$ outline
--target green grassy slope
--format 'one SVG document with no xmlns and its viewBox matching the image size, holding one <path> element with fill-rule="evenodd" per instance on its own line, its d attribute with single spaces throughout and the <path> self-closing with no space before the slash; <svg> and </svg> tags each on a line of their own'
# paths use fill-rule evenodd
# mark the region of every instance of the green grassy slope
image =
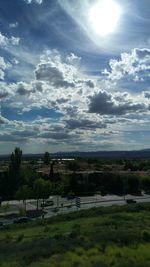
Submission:
<svg viewBox="0 0 150 267">
<path fill-rule="evenodd" d="M 76 212 L 66 215 L 61 215 L 45 220 L 41 220 L 19 225 L 13 225 L 0 230 L 0 267 L 19 267 L 23 266 L 38 267 L 76 267 L 80 266 L 87 267 L 106 267 L 110 266 L 121 267 L 150 267 L 150 204 L 146 204 L 138 205 L 137 204 L 122 207 L 96 208 L 89 210 Z"/>
</svg>

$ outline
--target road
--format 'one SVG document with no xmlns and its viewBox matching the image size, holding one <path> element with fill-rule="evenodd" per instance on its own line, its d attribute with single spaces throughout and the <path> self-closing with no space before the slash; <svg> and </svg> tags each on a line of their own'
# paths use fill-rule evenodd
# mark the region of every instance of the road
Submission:
<svg viewBox="0 0 150 267">
<path fill-rule="evenodd" d="M 87 209 L 95 207 L 100 207 L 116 205 L 123 205 L 127 204 L 123 197 L 118 196 L 114 195 L 100 196 L 102 195 L 94 195 L 96 196 L 92 196 L 80 197 L 80 208 L 76 208 L 76 199 L 70 200 L 68 200 L 59 196 L 54 196 L 50 198 L 54 201 L 54 205 L 53 206 L 45 207 L 44 210 L 46 213 L 44 217 L 47 218 L 51 217 L 58 214 L 67 213 L 83 209 Z M 1 217 L 0 221 L 4 221 L 3 222 L 8 224 L 13 222 L 14 218 L 12 219 L 7 220 L 3 218 L 2 219 L 2 215 L 10 214 L 13 213 L 17 215 L 18 214 L 20 209 L 24 207 L 22 201 L 18 201 L 12 200 L 14 201 L 3 202 L 3 206 L 6 206 L 6 203 L 9 203 L 9 208 L 7 211 L 2 208 L 0 208 L 0 213 Z M 150 202 L 150 195 L 143 194 L 142 196 L 137 196 L 128 195 L 124 198 L 126 199 L 134 199 L 138 203 Z M 36 208 L 36 200 L 27 200 L 27 202 L 26 206 L 27 210 L 35 210 Z M 57 212 L 54 212 L 54 208 L 58 208 Z M 43 201 L 39 201 L 39 207 L 42 202 Z"/>
</svg>

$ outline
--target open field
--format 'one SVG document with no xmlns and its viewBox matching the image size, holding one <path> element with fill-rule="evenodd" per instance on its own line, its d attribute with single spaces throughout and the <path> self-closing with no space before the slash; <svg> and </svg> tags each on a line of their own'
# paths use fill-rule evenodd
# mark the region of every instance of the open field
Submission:
<svg viewBox="0 0 150 267">
<path fill-rule="evenodd" d="M 22 266 L 39 267 L 57 266 L 68 267 L 84 266 L 91 267 L 106 267 L 110 266 L 121 267 L 150 267 L 150 205 L 148 202 L 147 204 L 135 204 L 121 207 L 117 206 L 101 208 L 96 208 L 85 211 L 80 211 L 64 215 L 59 215 L 45 220 L 41 220 L 19 225 L 11 225 L 0 229 L 0 267 L 18 267 Z"/>
</svg>

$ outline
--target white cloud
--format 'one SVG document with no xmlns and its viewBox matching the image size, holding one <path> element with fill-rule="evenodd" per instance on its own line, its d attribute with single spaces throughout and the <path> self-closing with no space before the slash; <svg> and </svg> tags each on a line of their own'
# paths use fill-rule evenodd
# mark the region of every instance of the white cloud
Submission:
<svg viewBox="0 0 150 267">
<path fill-rule="evenodd" d="M 67 62 L 70 63 L 76 63 L 76 64 L 80 62 L 81 58 L 82 57 L 79 57 L 73 53 L 70 53 L 66 58 Z"/>
<path fill-rule="evenodd" d="M 140 81 L 144 80 L 144 72 L 149 71 L 150 71 L 150 49 L 145 48 L 143 49 L 134 48 L 131 53 L 123 53 L 121 54 L 121 58 L 120 60 L 112 59 L 109 61 L 110 71 L 106 69 L 103 72 L 103 74 L 107 75 L 109 79 L 114 80 L 119 80 L 128 75 L 135 81 Z"/>
<path fill-rule="evenodd" d="M 18 22 L 13 22 L 9 24 L 9 27 L 12 28 L 17 28 L 18 26 Z"/>
<path fill-rule="evenodd" d="M 43 2 L 43 0 L 23 0 L 28 4 L 34 3 L 38 4 L 42 4 Z"/>
<path fill-rule="evenodd" d="M 147 105 L 143 102 L 145 101 L 136 102 L 138 101 L 133 97 L 126 93 L 119 93 L 112 95 L 113 94 L 106 92 L 108 91 L 102 91 L 103 90 L 100 91 L 94 95 L 89 97 L 90 98 L 89 111 L 89 112 L 94 113 L 96 113 L 104 115 L 110 114 L 111 115 L 123 115 L 132 113 L 149 111 L 149 105 Z"/>
<path fill-rule="evenodd" d="M 23 112 L 32 112 L 38 114 L 35 121 L 24 122 L 10 121 L 5 121 L 7 124 L 5 133 L 1 133 L 0 138 L 5 142 L 22 142 L 26 143 L 34 141 L 34 144 L 55 145 L 54 150 L 67 147 L 67 150 L 71 149 L 83 148 L 90 143 L 90 149 L 98 146 L 103 147 L 111 147 L 114 142 L 123 142 L 121 139 L 122 133 L 129 127 L 137 125 L 137 129 L 147 123 L 144 119 L 149 112 L 149 108 L 147 94 L 134 94 L 123 92 L 112 92 L 111 82 L 106 79 L 106 83 L 99 81 L 97 83 L 97 78 L 91 79 L 81 72 L 80 68 L 74 60 L 68 60 L 69 54 L 67 57 L 62 55 L 57 50 L 46 50 L 35 67 L 35 78 L 29 82 L 22 81 L 12 84 L 1 83 L 1 87 L 0 96 L 5 106 L 16 109 L 21 118 Z M 52 112 L 61 113 L 61 117 L 53 116 Z M 47 109 L 46 119 L 42 113 L 44 109 Z M 116 139 L 112 137 L 117 135 Z M 98 89 L 103 87 L 103 90 Z M 108 137 L 111 140 L 108 142 Z M 4 125 L 4 118 L 2 124 Z M 139 57 L 143 60 L 142 56 Z M 139 118 L 139 112 L 141 117 Z"/>
<path fill-rule="evenodd" d="M 8 45 L 12 45 L 15 46 L 19 44 L 20 40 L 20 38 L 18 37 L 13 37 L 15 36 L 8 37 L 4 35 L 0 32 L 0 47 L 4 48 L 10 46 Z"/>
<path fill-rule="evenodd" d="M 9 120 L 0 115 L 0 125 L 5 124 L 9 124 Z"/>
<path fill-rule="evenodd" d="M 58 88 L 62 87 L 66 88 L 71 87 L 75 87 L 75 83 L 78 81 L 79 77 L 77 77 L 78 73 L 77 68 L 74 66 L 73 61 L 75 60 L 71 60 L 69 63 L 64 61 L 66 60 L 64 59 L 63 59 L 57 50 L 47 50 L 41 57 L 40 63 L 37 66 L 35 72 L 36 79 L 42 81 L 46 81 L 50 84 L 57 89 Z M 73 55 L 74 59 L 75 58 L 77 56 Z"/>
<path fill-rule="evenodd" d="M 12 66 L 10 63 L 6 63 L 3 57 L 0 57 L 0 80 L 4 80 L 5 74 L 5 70 L 6 70 Z"/>
</svg>

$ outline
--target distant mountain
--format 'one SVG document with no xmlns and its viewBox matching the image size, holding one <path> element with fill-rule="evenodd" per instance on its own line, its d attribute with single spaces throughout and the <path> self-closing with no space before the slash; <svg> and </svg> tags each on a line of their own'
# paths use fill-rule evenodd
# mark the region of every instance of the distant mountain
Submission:
<svg viewBox="0 0 150 267">
<path fill-rule="evenodd" d="M 82 157 L 87 157 L 104 158 L 150 158 L 150 149 L 144 149 L 146 150 L 130 151 L 102 151 L 84 152 L 64 152 L 54 153 L 50 155 L 53 157 L 67 158 Z"/>
<path fill-rule="evenodd" d="M 49 153 L 52 158 L 75 158 L 79 157 L 100 158 L 131 158 L 150 158 L 150 149 L 143 149 L 143 150 L 125 151 L 103 151 L 83 152 L 79 151 L 65 152 Z M 38 154 L 24 154 L 23 156 L 24 160 L 25 158 L 30 159 L 28 158 L 36 159 L 44 157 L 42 156 L 44 155 L 40 153 Z M 8 159 L 10 156 L 11 155 L 0 155 L 0 160 L 4 159 Z"/>
</svg>

